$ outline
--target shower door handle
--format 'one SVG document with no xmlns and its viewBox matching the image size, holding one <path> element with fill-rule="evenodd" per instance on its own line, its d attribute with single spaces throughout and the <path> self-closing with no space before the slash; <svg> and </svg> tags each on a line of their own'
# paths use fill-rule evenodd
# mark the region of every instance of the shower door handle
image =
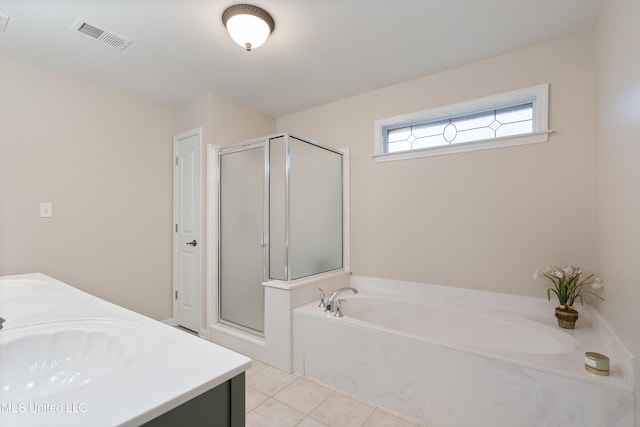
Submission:
<svg viewBox="0 0 640 427">
<path fill-rule="evenodd" d="M 192 245 L 194 247 L 198 246 L 197 245 L 197 241 L 195 239 L 191 242 L 186 242 L 187 245 Z"/>
</svg>

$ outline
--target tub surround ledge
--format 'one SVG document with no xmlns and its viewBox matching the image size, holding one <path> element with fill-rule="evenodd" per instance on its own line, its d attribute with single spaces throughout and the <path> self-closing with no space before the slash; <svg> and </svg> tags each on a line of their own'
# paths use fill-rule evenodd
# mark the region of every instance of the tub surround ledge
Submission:
<svg viewBox="0 0 640 427">
<path fill-rule="evenodd" d="M 334 290 L 348 285 L 351 271 L 339 269 L 339 270 L 323 273 L 291 281 L 270 280 L 262 283 L 265 294 L 265 325 L 264 336 L 253 335 L 234 329 L 216 321 L 210 325 L 210 337 L 212 341 L 229 348 L 247 355 L 255 359 L 289 373 L 293 371 L 293 356 L 292 352 L 293 338 L 293 313 L 295 309 L 319 298 L 320 294 L 318 289 L 322 288 L 328 297 Z"/>
</svg>

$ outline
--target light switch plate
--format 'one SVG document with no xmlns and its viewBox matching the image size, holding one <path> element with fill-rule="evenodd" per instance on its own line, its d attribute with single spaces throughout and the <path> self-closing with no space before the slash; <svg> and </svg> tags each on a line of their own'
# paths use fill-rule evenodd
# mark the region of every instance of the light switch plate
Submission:
<svg viewBox="0 0 640 427">
<path fill-rule="evenodd" d="M 52 202 L 40 202 L 40 217 L 43 218 L 49 218 L 53 217 L 52 204 Z"/>
</svg>

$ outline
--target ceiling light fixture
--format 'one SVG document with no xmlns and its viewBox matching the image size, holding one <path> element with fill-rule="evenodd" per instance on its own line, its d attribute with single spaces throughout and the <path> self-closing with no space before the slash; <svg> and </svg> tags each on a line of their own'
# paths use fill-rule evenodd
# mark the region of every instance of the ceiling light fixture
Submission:
<svg viewBox="0 0 640 427">
<path fill-rule="evenodd" d="M 237 4 L 229 7 L 222 13 L 222 20 L 231 37 L 235 42 L 249 51 L 260 46 L 264 43 L 275 27 L 275 23 L 270 14 L 261 8 L 253 5 L 245 4 Z"/>
</svg>

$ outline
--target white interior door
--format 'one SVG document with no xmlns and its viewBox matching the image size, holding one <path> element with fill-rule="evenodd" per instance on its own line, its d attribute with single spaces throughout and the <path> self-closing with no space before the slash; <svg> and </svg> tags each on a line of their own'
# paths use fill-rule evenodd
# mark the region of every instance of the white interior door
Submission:
<svg viewBox="0 0 640 427">
<path fill-rule="evenodd" d="M 182 134 L 174 136 L 174 219 L 173 262 L 174 271 L 173 276 L 173 287 L 174 295 L 173 314 L 174 322 L 196 332 L 200 331 L 202 283 L 202 261 L 203 253 L 202 230 L 201 187 L 202 183 L 201 172 L 201 158 L 202 132 L 199 128 Z"/>
</svg>

